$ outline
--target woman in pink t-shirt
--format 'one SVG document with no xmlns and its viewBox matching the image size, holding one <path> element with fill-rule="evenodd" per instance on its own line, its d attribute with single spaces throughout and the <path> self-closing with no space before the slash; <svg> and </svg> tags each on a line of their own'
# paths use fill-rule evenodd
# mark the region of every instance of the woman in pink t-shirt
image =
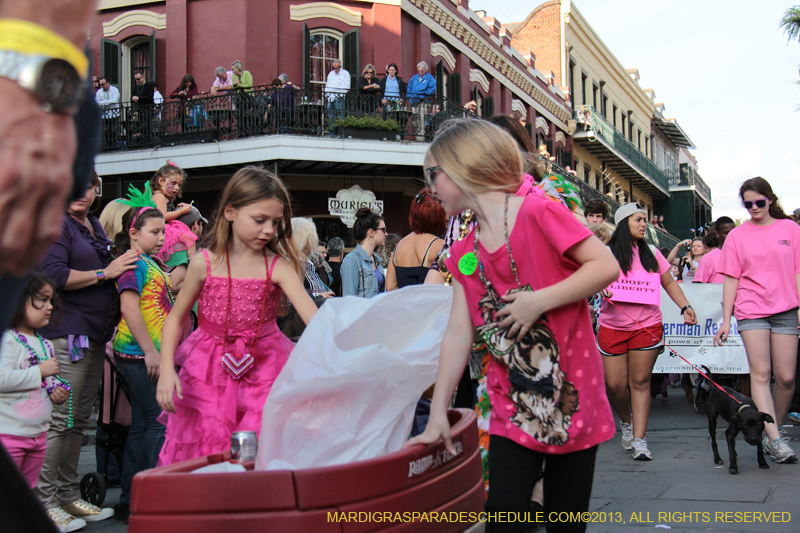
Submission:
<svg viewBox="0 0 800 533">
<path fill-rule="evenodd" d="M 515 196 L 523 180 L 522 157 L 509 134 L 485 121 L 459 120 L 447 124 L 432 143 L 424 161 L 431 188 L 450 216 L 471 208 L 476 216 L 476 226 L 464 239 L 454 242 L 445 265 L 453 277 L 454 299 L 448 327 L 442 344 L 439 371 L 427 429 L 408 444 L 430 444 L 442 438 L 449 452 L 454 453 L 446 410 L 471 350 L 476 328 L 491 356 L 486 376 L 492 409 L 489 431 L 489 489 L 486 512 L 528 512 L 534 483 L 546 456 L 544 507 L 550 512 L 584 512 L 588 509 L 597 445 L 613 437 L 614 423 L 603 386 L 601 361 L 594 344 L 587 299 L 618 276 L 616 263 L 608 250 L 561 205 L 536 195 Z M 499 523 L 491 520 L 486 531 L 523 531 L 527 523 Z M 550 523 L 552 531 L 583 530 L 586 524 Z"/>
<path fill-rule="evenodd" d="M 652 460 L 652 455 L 647 446 L 646 431 L 651 400 L 650 383 L 652 372 L 657 356 L 664 350 L 662 316 L 659 306 L 654 304 L 626 303 L 604 299 L 600 313 L 597 343 L 603 359 L 607 391 L 613 406 L 621 420 L 622 445 L 625 450 L 633 450 L 633 458 L 637 460 Z M 645 242 L 647 212 L 636 203 L 629 203 L 619 208 L 615 214 L 616 228 L 608 245 L 618 262 L 622 275 L 627 276 L 633 272 L 647 272 L 659 275 L 660 285 L 680 308 L 686 324 L 696 325 L 697 321 L 694 311 L 670 271 L 670 265 L 660 252 Z"/>
<path fill-rule="evenodd" d="M 725 342 L 730 331 L 731 315 L 736 316 L 741 337 L 746 349 L 750 370 L 752 398 L 760 410 L 774 418 L 774 423 L 765 423 L 764 450 L 776 463 L 792 463 L 798 460 L 788 443 L 788 438 L 781 438 L 778 427 L 786 415 L 793 395 L 798 343 L 798 314 L 798 294 L 800 290 L 800 227 L 784 213 L 769 183 L 757 176 L 744 182 L 739 193 L 745 207 L 752 218 L 732 230 L 725 241 L 718 269 L 725 274 L 723 289 L 723 321 L 714 338 L 715 345 Z M 770 393 L 770 373 L 775 375 L 775 392 Z"/>
</svg>

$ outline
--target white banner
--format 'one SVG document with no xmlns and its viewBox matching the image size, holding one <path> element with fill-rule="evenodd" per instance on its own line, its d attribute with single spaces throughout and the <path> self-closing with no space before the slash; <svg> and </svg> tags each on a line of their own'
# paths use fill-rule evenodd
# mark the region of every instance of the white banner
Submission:
<svg viewBox="0 0 800 533">
<path fill-rule="evenodd" d="M 665 343 L 694 365 L 706 365 L 714 374 L 747 374 L 749 370 L 745 349 L 738 331 L 738 323 L 734 317 L 731 321 L 731 330 L 726 343 L 722 346 L 713 347 L 713 339 L 722 322 L 722 284 L 690 284 L 680 284 L 683 291 L 696 313 L 698 322 L 694 327 L 685 325 L 679 309 L 662 288 L 661 308 L 665 335 Z M 658 356 L 652 373 L 697 373 L 690 366 L 667 349 Z"/>
</svg>

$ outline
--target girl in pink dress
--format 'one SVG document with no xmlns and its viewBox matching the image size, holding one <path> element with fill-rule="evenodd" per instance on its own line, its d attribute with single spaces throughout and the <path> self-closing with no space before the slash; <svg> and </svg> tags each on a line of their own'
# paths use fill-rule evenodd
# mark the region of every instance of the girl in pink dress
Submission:
<svg viewBox="0 0 800 533">
<path fill-rule="evenodd" d="M 182 186 L 186 178 L 186 173 L 174 163 L 168 160 L 166 165 L 162 166 L 153 176 L 150 180 L 149 187 L 152 192 L 152 199 L 156 206 L 163 214 L 166 222 L 164 244 L 160 252 L 155 256 L 165 261 L 168 266 L 172 267 L 186 264 L 190 258 L 195 255 L 197 237 L 185 223 L 181 222 L 178 218 L 191 212 L 191 204 L 180 203 L 176 206 L 172 203 L 175 199 L 181 197 Z"/>
<path fill-rule="evenodd" d="M 278 329 L 275 320 L 289 299 L 304 322 L 309 323 L 317 308 L 303 287 L 303 261 L 291 238 L 291 211 L 289 194 L 280 179 L 260 168 L 246 167 L 234 174 L 225 189 L 210 236 L 208 249 L 191 260 L 183 287 L 164 326 L 157 398 L 166 415 L 166 438 L 159 460 L 161 466 L 230 449 L 231 435 L 237 431 L 260 431 L 263 407 L 272 385 L 286 361 L 293 345 Z M 199 298 L 199 328 L 178 348 L 182 322 Z M 181 367 L 179 376 L 175 364 Z"/>
</svg>

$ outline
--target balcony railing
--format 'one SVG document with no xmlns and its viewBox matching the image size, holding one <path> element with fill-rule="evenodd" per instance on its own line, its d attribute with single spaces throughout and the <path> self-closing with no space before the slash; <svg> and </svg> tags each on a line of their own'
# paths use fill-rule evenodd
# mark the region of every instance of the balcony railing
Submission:
<svg viewBox="0 0 800 533">
<path fill-rule="evenodd" d="M 581 200 L 584 205 L 590 200 L 594 199 L 598 199 L 606 203 L 609 209 L 609 215 L 613 218 L 613 214 L 622 206 L 615 199 L 604 194 L 579 178 L 574 174 L 570 172 L 553 162 L 549 161 L 545 161 L 545 174 L 553 173 L 562 175 L 568 180 L 579 188 Z M 660 248 L 665 246 L 671 249 L 678 243 L 679 239 L 665 231 L 649 224 L 645 239 L 648 243 L 652 244 Z"/>
<path fill-rule="evenodd" d="M 610 213 L 612 216 L 621 205 L 615 199 L 604 194 L 579 178 L 578 176 L 566 170 L 562 167 L 551 161 L 545 161 L 545 174 L 551 173 L 563 175 L 569 181 L 577 186 L 580 192 L 581 201 L 584 205 L 589 201 L 595 199 L 601 200 L 607 204 Z"/>
<path fill-rule="evenodd" d="M 575 118 L 579 125 L 579 129 L 576 133 L 580 132 L 582 127 L 584 131 L 591 131 L 604 139 L 604 141 L 665 191 L 669 191 L 669 177 L 639 150 L 599 113 L 591 106 L 577 106 L 575 110 Z"/>
<path fill-rule="evenodd" d="M 710 187 L 700 176 L 695 169 L 685 162 L 680 165 L 680 178 L 676 185 L 679 186 L 694 186 L 696 191 L 705 199 L 710 203 L 712 202 Z"/>
<path fill-rule="evenodd" d="M 344 94 L 325 93 L 318 88 L 306 88 L 287 87 L 258 90 L 248 93 L 196 97 L 190 100 L 166 102 L 154 105 L 123 104 L 119 109 L 106 109 L 104 113 L 101 152 L 131 150 L 198 142 L 237 139 L 261 135 L 284 134 L 364 138 L 424 142 L 430 142 L 439 126 L 446 120 L 458 117 L 476 116 L 452 101 L 441 97 L 422 99 L 402 98 L 382 100 L 377 96 L 352 93 Z M 341 120 L 366 117 L 371 120 L 371 136 L 364 137 L 363 122 L 354 130 L 341 125 Z"/>
</svg>

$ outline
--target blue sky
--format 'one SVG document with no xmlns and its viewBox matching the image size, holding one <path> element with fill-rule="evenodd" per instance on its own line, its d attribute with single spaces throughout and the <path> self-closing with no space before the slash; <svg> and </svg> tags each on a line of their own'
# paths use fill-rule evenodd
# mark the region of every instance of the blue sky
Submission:
<svg viewBox="0 0 800 533">
<path fill-rule="evenodd" d="M 639 68 L 641 88 L 653 88 L 658 102 L 665 102 L 665 116 L 676 119 L 695 144 L 699 173 L 712 189 L 713 217 L 727 215 L 736 218 L 748 218 L 737 196 L 738 187 L 745 179 L 759 175 L 769 180 L 787 213 L 800 207 L 800 84 L 800 42 L 789 43 L 779 26 L 780 20 L 793 1 L 771 0 L 756 3 L 737 0 L 672 0 L 668 2 L 649 0 L 585 0 L 574 3 L 612 52 L 626 68 Z M 473 0 L 469 5 L 472 10 L 484 9 L 502 23 L 522 21 L 539 2 L 523 2 L 507 0 Z"/>
</svg>

